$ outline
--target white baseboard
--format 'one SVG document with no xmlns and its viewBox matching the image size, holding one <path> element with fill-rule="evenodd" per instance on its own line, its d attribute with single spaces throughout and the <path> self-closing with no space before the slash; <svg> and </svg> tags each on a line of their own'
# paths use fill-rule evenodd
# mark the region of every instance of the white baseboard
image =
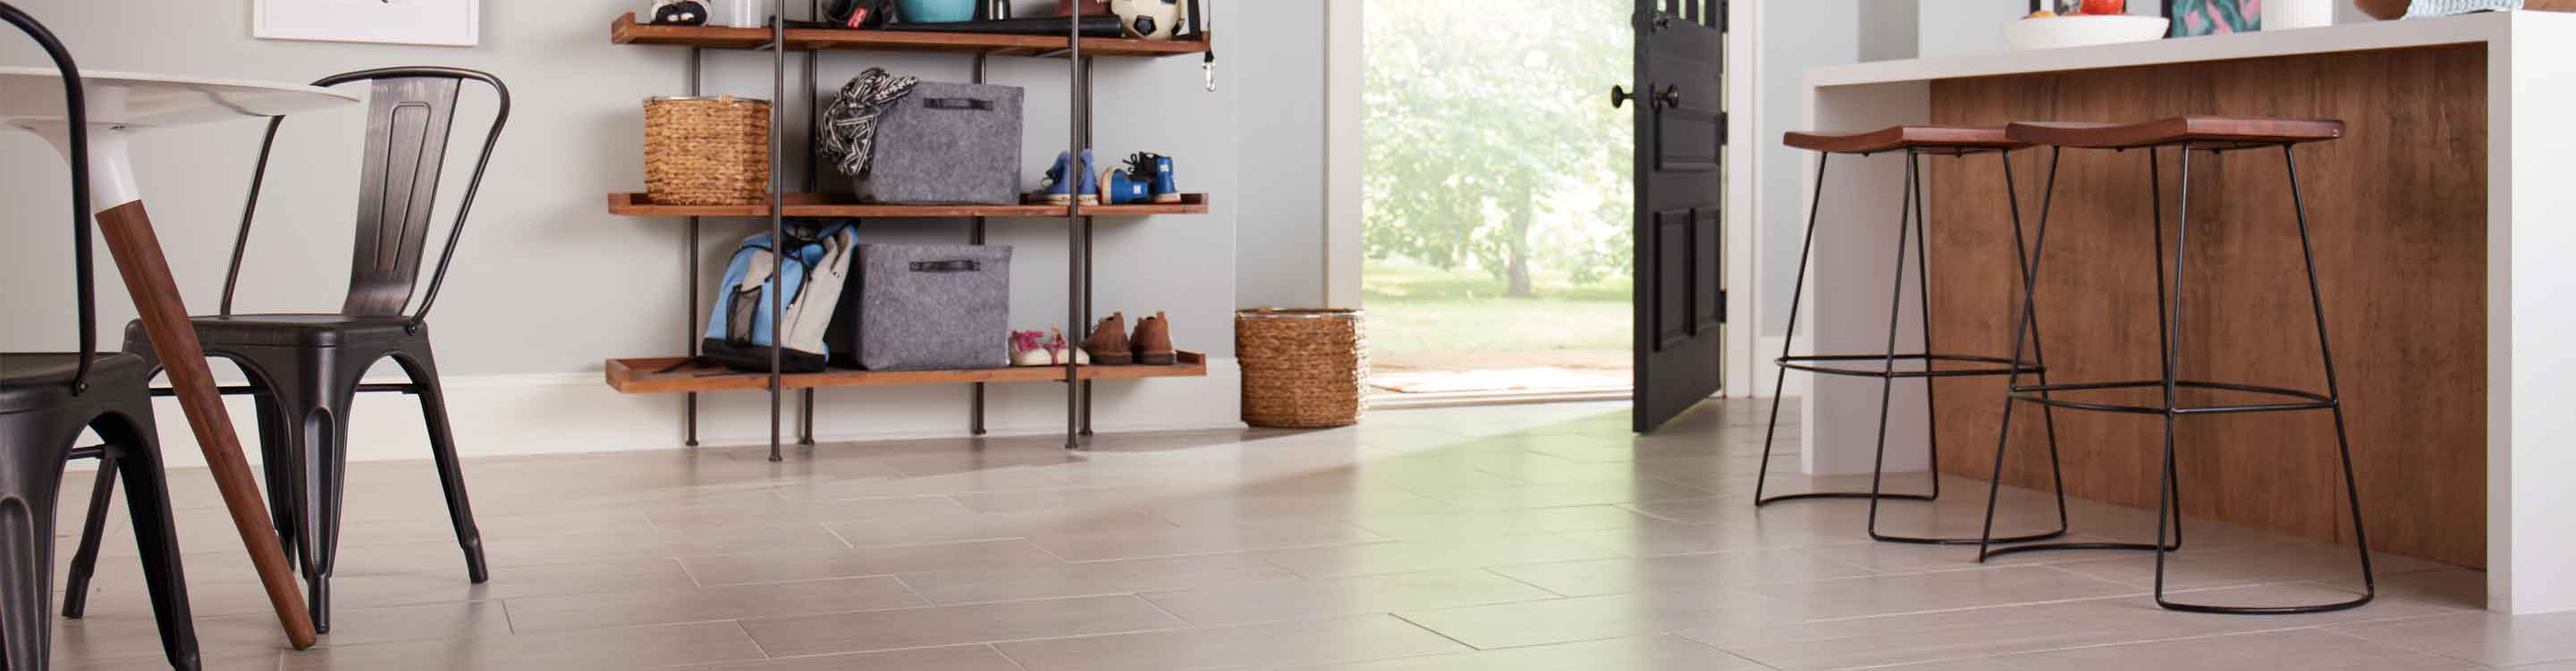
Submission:
<svg viewBox="0 0 2576 671">
<path fill-rule="evenodd" d="M 599 373 L 450 376 L 443 379 L 460 456 L 475 457 L 655 450 L 681 447 L 682 396 L 677 394 L 625 395 L 608 388 Z M 1240 427 L 1238 368 L 1232 358 L 1210 357 L 1207 377 L 1098 382 L 1093 403 L 1095 429 L 1104 433 Z M 824 389 L 817 394 L 815 431 L 817 442 L 955 436 L 967 434 L 969 386 L 963 385 Z M 349 458 L 353 461 L 426 459 L 429 449 L 417 399 L 407 394 L 360 394 L 350 412 Z M 1063 432 L 1066 398 L 1060 386 L 1045 384 L 988 385 L 986 426 L 990 435 L 1030 435 Z M 702 446 L 765 444 L 769 435 L 767 394 L 756 391 L 701 395 L 699 432 Z M 156 399 L 156 420 L 167 460 L 171 466 L 201 466 L 205 463 L 175 399 Z M 250 462 L 261 462 L 251 399 L 235 395 L 225 403 Z M 798 404 L 795 392 L 783 396 L 782 430 L 786 440 L 794 441 Z"/>
</svg>

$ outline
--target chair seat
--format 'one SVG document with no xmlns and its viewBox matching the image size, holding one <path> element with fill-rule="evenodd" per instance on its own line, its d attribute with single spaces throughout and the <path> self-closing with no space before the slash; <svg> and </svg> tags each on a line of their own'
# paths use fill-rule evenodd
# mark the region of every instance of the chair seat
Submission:
<svg viewBox="0 0 2576 671">
<path fill-rule="evenodd" d="M 70 398 L 69 382 L 76 373 L 80 355 L 75 353 L 0 354 L 0 412 L 17 412 L 56 406 Z M 93 356 L 91 369 L 87 382 L 93 390 L 128 385 L 139 389 L 147 382 L 150 369 L 144 358 L 132 354 L 103 352 Z"/>
<path fill-rule="evenodd" d="M 1919 125 L 1906 125 L 1859 133 L 1839 134 L 1800 132 L 1789 132 L 1784 135 L 1783 144 L 1794 148 L 1831 153 L 1873 153 L 1904 149 L 1930 149 L 1948 152 L 1986 150 L 2009 150 L 2027 147 L 2031 144 L 2010 138 L 2002 128 Z"/>
<path fill-rule="evenodd" d="M 236 346 L 259 347 L 334 347 L 353 344 L 396 341 L 413 336 L 406 332 L 407 317 L 395 315 L 367 316 L 332 314 L 260 314 L 256 315 L 198 316 L 190 318 L 201 342 L 208 347 Z M 127 329 L 129 342 L 145 342 L 140 322 L 132 322 Z"/>
<path fill-rule="evenodd" d="M 2285 145 L 2339 139 L 2345 130 L 2342 121 L 2259 117 L 2187 116 L 2124 124 L 2045 122 L 2016 122 L 2008 125 L 2004 132 L 2014 140 L 2030 144 L 2088 148 L 2132 148 L 2194 143 L 2216 147 Z"/>
</svg>

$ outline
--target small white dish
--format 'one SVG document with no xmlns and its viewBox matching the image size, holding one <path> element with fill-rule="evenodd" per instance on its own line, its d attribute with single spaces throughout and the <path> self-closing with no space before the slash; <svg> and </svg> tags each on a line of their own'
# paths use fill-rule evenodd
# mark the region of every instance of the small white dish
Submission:
<svg viewBox="0 0 2576 671">
<path fill-rule="evenodd" d="M 2014 51 L 2025 51 L 2156 40 L 2165 37 L 2170 22 L 2168 18 L 2158 17 L 2116 15 L 2075 15 L 2054 17 L 2021 19 L 2006 24 L 2003 30 L 2006 43 Z"/>
</svg>

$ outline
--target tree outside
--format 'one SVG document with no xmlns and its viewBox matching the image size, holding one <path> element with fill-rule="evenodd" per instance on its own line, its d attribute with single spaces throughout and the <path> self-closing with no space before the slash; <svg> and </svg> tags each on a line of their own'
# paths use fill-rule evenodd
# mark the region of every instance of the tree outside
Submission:
<svg viewBox="0 0 2576 671">
<path fill-rule="evenodd" d="M 1632 144 L 1631 115 L 1608 104 L 1608 88 L 1632 76 L 1631 0 L 1381 0 L 1368 4 L 1365 21 L 1365 245 L 1369 262 L 1363 276 L 1376 365 L 1389 371 L 1542 365 L 1611 369 L 1624 381 L 1630 342 Z"/>
</svg>

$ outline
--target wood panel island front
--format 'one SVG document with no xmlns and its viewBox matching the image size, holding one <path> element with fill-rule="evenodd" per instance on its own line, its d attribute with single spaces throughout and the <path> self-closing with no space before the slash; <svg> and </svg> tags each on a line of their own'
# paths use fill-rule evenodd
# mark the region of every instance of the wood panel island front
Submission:
<svg viewBox="0 0 2576 671">
<path fill-rule="evenodd" d="M 2576 195 L 2576 13 L 2513 12 L 2042 51 L 1869 63 L 1810 70 L 1808 128 L 1841 132 L 1912 123 L 1998 126 L 2011 121 L 2129 122 L 2192 114 L 2342 119 L 2345 138 L 2296 149 L 2369 537 L 2373 549 L 2489 571 L 2489 608 L 2518 614 L 2576 610 L 2576 425 Z M 2277 150 L 2195 155 L 2179 346 L 2182 377 L 2325 391 L 2283 161 Z M 2037 311 L 2052 383 L 2158 378 L 2155 223 L 2146 152 L 2067 151 L 2058 164 Z M 2186 417 L 2177 424 L 2176 451 L 2184 514 L 2322 539 L 2351 541 L 2330 416 L 2320 412 Z M 1934 350 L 2008 356 L 2019 297 L 2011 217 L 1994 159 L 1926 157 Z M 1809 338 L 1814 352 L 1876 352 L 1884 347 L 1903 157 L 1834 161 L 1814 245 Z M 1922 385 L 1900 383 L 1889 422 L 1888 471 L 1929 469 L 1983 480 L 1994 468 L 2004 389 L 1999 377 L 1940 380 L 1938 418 L 1921 413 Z M 2068 494 L 2139 507 L 2155 506 L 2162 455 L 2160 418 L 2060 411 L 2055 415 Z M 1803 469 L 1815 475 L 1869 472 L 1881 399 L 1877 381 L 1826 378 L 1807 395 Z M 2047 489 L 2049 452 L 2036 406 L 2023 405 L 2006 447 L 2004 483 Z M 2041 146 L 2013 154 L 2024 227 L 2037 229 L 2051 151 Z M 2172 149 L 2160 161 L 2168 238 L 2181 181 Z M 1927 419 L 1938 420 L 1939 463 L 1926 460 Z M 1919 338 L 1910 310 L 1899 342 Z M 2340 563 L 2320 580 L 2349 578 Z"/>
</svg>

